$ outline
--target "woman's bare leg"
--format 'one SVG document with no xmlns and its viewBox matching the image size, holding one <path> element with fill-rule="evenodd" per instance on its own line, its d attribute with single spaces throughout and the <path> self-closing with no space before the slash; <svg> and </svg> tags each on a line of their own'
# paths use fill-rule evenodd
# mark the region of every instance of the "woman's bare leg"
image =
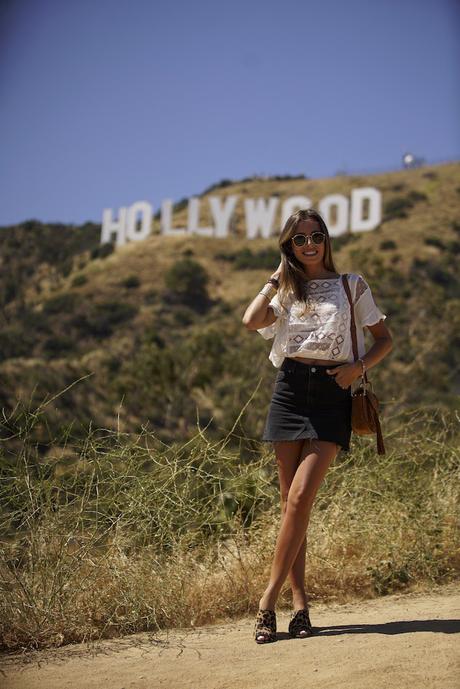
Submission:
<svg viewBox="0 0 460 689">
<path fill-rule="evenodd" d="M 290 487 L 298 466 L 307 441 L 303 440 L 295 441 L 275 441 L 274 446 L 278 470 L 281 502 L 282 522 L 286 511 L 288 495 Z M 307 539 L 304 537 L 296 557 L 288 575 L 292 592 L 293 608 L 297 610 L 307 607 L 307 598 L 305 588 L 305 574 L 306 552 Z"/>
<path fill-rule="evenodd" d="M 259 609 L 274 609 L 281 588 L 297 556 L 305 535 L 314 499 L 324 477 L 338 450 L 338 446 L 334 443 L 314 439 L 309 442 L 300 461 L 289 489 L 286 509 L 277 538 L 269 583 L 259 602 Z"/>
</svg>

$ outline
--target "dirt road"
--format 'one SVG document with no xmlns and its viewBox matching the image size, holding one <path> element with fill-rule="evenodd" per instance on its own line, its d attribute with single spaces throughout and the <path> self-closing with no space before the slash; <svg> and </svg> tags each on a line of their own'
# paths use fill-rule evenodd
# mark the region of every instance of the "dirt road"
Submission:
<svg viewBox="0 0 460 689">
<path fill-rule="evenodd" d="M 160 634 L 137 634 L 117 640 L 98 642 L 90 652 L 84 644 L 63 647 L 54 651 L 36 652 L 23 658 L 2 655 L 0 685 L 4 689 L 210 689 L 304 689 L 309 686 L 318 689 L 460 689 L 460 584 L 450 584 L 427 592 L 394 595 L 374 600 L 344 605 L 311 604 L 310 610 L 315 636 L 305 639 L 291 639 L 287 633 L 289 613 L 278 612 L 278 642 L 265 645 L 257 645 L 252 638 L 253 616 L 229 624 L 205 627 L 190 631 L 171 630 Z"/>
</svg>

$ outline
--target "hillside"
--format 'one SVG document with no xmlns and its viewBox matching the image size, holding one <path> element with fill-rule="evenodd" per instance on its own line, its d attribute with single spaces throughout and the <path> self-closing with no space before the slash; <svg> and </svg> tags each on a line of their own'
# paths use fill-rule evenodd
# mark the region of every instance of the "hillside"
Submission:
<svg viewBox="0 0 460 689">
<path fill-rule="evenodd" d="M 372 185 L 383 191 L 384 222 L 373 232 L 353 233 L 333 240 L 335 262 L 339 270 L 359 272 L 368 280 L 394 338 L 394 349 L 383 365 L 372 369 L 371 379 L 380 398 L 388 429 L 400 410 L 422 405 L 451 409 L 457 404 L 460 391 L 460 286 L 457 267 L 460 244 L 460 164 L 449 164 L 363 177 L 345 176 L 319 180 L 296 178 L 257 179 L 217 185 L 201 196 L 239 194 L 233 236 L 221 240 L 202 237 L 164 237 L 154 232 L 147 240 L 113 250 L 111 245 L 99 246 L 100 225 L 89 223 L 81 227 L 59 225 L 47 226 L 32 220 L 13 227 L 0 228 L 0 298 L 2 322 L 0 333 L 0 407 L 4 409 L 3 435 L 13 435 L 23 406 L 34 406 L 72 386 L 46 407 L 44 419 L 35 429 L 38 448 L 47 449 L 50 436 L 59 444 L 68 424 L 74 423 L 73 433 L 83 436 L 88 425 L 136 432 L 146 423 L 166 442 L 186 439 L 195 432 L 197 422 L 216 437 L 230 430 L 244 408 L 234 433 L 259 440 L 276 370 L 267 359 L 271 343 L 241 326 L 243 311 L 279 263 L 277 238 L 248 240 L 243 236 L 242 199 L 279 195 L 280 200 L 300 193 L 310 196 L 315 204 L 325 195 L 339 192 L 348 195 L 353 188 Z M 174 215 L 174 226 L 186 225 L 186 208 L 179 202 Z M 204 206 L 203 225 L 211 221 Z"/>
</svg>

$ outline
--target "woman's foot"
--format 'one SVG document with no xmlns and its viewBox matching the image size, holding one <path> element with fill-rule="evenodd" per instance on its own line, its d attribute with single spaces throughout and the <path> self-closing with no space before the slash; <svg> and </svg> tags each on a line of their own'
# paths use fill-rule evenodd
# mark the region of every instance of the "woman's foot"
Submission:
<svg viewBox="0 0 460 689">
<path fill-rule="evenodd" d="M 268 609 L 261 609 L 259 608 L 256 619 L 254 631 L 255 639 L 256 643 L 267 643 L 276 641 L 276 614 L 274 610 Z"/>
<path fill-rule="evenodd" d="M 288 631 L 292 638 L 305 638 L 311 636 L 313 633 L 313 629 L 310 621 L 308 608 L 304 608 L 293 612 L 289 624 Z"/>
</svg>

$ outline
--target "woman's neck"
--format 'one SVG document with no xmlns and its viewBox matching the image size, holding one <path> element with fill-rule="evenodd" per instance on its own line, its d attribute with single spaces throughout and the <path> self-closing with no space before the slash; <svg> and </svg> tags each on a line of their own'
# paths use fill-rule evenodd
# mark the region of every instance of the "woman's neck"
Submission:
<svg viewBox="0 0 460 689">
<path fill-rule="evenodd" d="M 320 268 L 316 270 L 314 270 L 304 271 L 305 273 L 305 278 L 308 280 L 321 279 L 325 279 L 334 277 L 338 277 L 338 274 L 334 274 L 328 273 L 330 274 L 325 274 L 325 271 L 326 272 L 324 268 Z"/>
</svg>

